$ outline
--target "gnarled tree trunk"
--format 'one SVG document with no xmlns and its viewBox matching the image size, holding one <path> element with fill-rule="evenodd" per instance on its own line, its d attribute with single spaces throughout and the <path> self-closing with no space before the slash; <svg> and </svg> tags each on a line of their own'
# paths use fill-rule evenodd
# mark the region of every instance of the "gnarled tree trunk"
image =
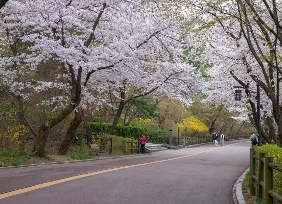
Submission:
<svg viewBox="0 0 282 204">
<path fill-rule="evenodd" d="M 46 153 L 45 149 L 48 137 L 49 137 L 50 130 L 56 125 L 58 124 L 64 119 L 75 109 L 76 105 L 77 104 L 72 105 L 71 103 L 69 106 L 65 108 L 65 110 L 61 112 L 61 114 L 56 117 L 45 121 L 40 125 L 37 137 L 36 138 L 35 143 L 33 149 L 33 155 L 39 157 L 46 157 Z"/>
<path fill-rule="evenodd" d="M 78 128 L 82 121 L 81 116 L 79 111 L 75 111 L 75 116 L 70 124 L 68 128 L 65 136 L 62 143 L 61 143 L 59 148 L 58 155 L 66 155 L 73 140 L 75 136 L 75 134 Z"/>
<path fill-rule="evenodd" d="M 72 78 L 72 90 L 71 94 L 72 96 L 69 105 L 65 107 L 65 109 L 59 113 L 56 117 L 46 120 L 40 127 L 38 136 L 36 138 L 35 144 L 33 150 L 33 154 L 36 156 L 41 157 L 45 157 L 46 155 L 45 149 L 50 130 L 56 125 L 60 123 L 63 120 L 71 113 L 75 110 L 75 108 L 79 106 L 81 99 L 81 75 L 82 69 L 81 67 L 78 71 L 77 78 L 75 79 L 74 75 Z M 72 70 L 72 73 L 74 73 L 70 64 L 68 69 Z"/>
</svg>

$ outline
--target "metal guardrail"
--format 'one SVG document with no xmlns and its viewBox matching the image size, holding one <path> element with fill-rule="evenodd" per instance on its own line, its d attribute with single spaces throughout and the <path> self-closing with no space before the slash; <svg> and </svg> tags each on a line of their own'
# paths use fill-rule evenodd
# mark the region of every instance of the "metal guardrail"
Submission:
<svg viewBox="0 0 282 204">
<path fill-rule="evenodd" d="M 279 186 L 275 186 L 274 175 L 274 173 L 279 174 L 281 179 L 282 175 L 282 167 L 274 163 L 273 164 L 273 159 L 272 157 L 268 157 L 267 158 L 266 153 L 257 153 L 254 148 L 251 148 L 250 153 L 250 176 L 249 185 L 251 194 L 256 196 L 259 201 L 259 199 L 263 200 L 263 204 L 271 204 L 282 203 L 282 193 L 280 194 L 274 191 L 276 187 L 281 189 L 282 187 L 281 182 L 282 180 L 276 180 L 276 182 L 280 182 L 280 184 L 276 184 Z"/>
</svg>

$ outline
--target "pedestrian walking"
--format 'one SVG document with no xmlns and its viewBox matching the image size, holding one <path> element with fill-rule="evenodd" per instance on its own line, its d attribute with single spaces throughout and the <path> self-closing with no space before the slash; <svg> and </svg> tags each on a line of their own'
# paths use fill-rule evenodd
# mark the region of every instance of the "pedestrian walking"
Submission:
<svg viewBox="0 0 282 204">
<path fill-rule="evenodd" d="M 139 142 L 141 146 L 141 153 L 144 154 L 146 153 L 145 147 L 146 143 L 146 137 L 143 135 L 142 135 L 139 140 Z"/>
<path fill-rule="evenodd" d="M 224 144 L 225 139 L 225 135 L 222 133 L 221 132 L 220 139 L 220 145 L 223 146 Z"/>
<path fill-rule="evenodd" d="M 212 138 L 214 144 L 215 142 L 216 133 L 212 133 Z"/>
<path fill-rule="evenodd" d="M 213 142 L 215 145 L 216 146 L 218 146 L 218 139 L 219 139 L 216 133 L 214 133 L 212 134 Z"/>
</svg>

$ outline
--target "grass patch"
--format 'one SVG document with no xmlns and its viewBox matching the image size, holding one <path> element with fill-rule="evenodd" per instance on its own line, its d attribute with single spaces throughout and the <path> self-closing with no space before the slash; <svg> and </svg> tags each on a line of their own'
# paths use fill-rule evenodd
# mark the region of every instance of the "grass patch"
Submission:
<svg viewBox="0 0 282 204">
<path fill-rule="evenodd" d="M 90 157 L 92 156 L 86 153 L 78 153 L 72 152 L 74 153 L 70 153 L 68 154 L 71 159 L 76 160 L 84 160 L 92 158 Z"/>
<path fill-rule="evenodd" d="M 257 203 L 256 202 L 256 196 L 250 194 L 249 182 L 250 176 L 250 172 L 248 171 L 245 175 L 245 177 L 242 183 L 242 191 L 246 204 L 259 204 Z"/>
<path fill-rule="evenodd" d="M 250 172 L 248 171 L 245 175 L 245 177 L 242 184 L 242 190 L 248 190 L 249 188 L 249 182 L 250 176 Z"/>
<path fill-rule="evenodd" d="M 0 167 L 26 165 L 44 163 L 56 162 L 60 162 L 72 160 L 85 160 L 90 159 L 97 156 L 96 152 L 88 146 L 86 144 L 84 140 L 81 144 L 73 144 L 69 149 L 67 155 L 58 155 L 53 151 L 46 154 L 48 154 L 46 158 L 41 158 L 30 156 L 32 155 L 18 153 L 12 150 L 0 150 Z M 131 151 L 125 148 L 126 143 L 132 141 L 139 142 L 130 138 L 125 138 L 112 135 L 104 135 L 104 139 L 105 143 L 104 149 L 100 149 L 100 156 L 121 156 L 131 154 Z M 94 142 L 101 147 L 101 138 L 98 137 Z M 110 143 L 109 141 L 110 137 L 112 140 L 112 150 L 110 155 L 109 151 Z M 138 153 L 136 150 L 132 153 Z"/>
<path fill-rule="evenodd" d="M 17 166 L 21 165 L 25 163 L 25 161 L 30 159 L 30 156 L 25 154 L 16 153 L 11 151 L 0 151 L 0 167 L 13 166 Z"/>
</svg>

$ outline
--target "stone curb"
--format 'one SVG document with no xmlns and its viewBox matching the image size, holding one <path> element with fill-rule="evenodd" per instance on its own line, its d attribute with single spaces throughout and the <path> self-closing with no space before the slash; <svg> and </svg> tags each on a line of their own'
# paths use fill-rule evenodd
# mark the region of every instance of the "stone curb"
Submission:
<svg viewBox="0 0 282 204">
<path fill-rule="evenodd" d="M 233 200 L 234 204 L 246 204 L 242 191 L 242 184 L 246 175 L 247 172 L 249 172 L 249 168 L 247 169 L 246 169 L 244 173 L 240 176 L 236 182 L 233 187 Z"/>
<path fill-rule="evenodd" d="M 85 162 L 98 160 L 113 159 L 119 158 L 128 157 L 143 156 L 143 154 L 135 154 L 133 155 L 116 156 L 114 157 L 100 157 L 92 159 L 78 160 L 61 161 L 56 162 L 40 163 L 24 165 L 12 166 L 0 167 L 0 169 L 15 168 L 27 167 L 38 166 L 44 166 L 58 164 L 63 164 L 74 163 Z M 148 153 L 145 155 L 149 155 L 152 153 Z"/>
</svg>

